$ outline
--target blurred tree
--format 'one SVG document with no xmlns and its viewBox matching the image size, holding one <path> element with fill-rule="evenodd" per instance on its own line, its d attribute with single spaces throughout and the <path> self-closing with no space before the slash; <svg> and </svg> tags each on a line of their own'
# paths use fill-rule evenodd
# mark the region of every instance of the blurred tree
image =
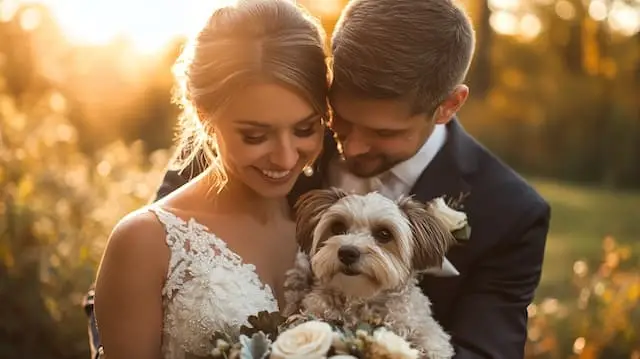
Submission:
<svg viewBox="0 0 640 359">
<path fill-rule="evenodd" d="M 492 36 L 491 83 L 486 98 L 478 94 L 472 81 L 471 101 L 462 109 L 462 119 L 469 118 L 467 125 L 470 131 L 521 172 L 596 183 L 614 187 L 637 187 L 640 183 L 639 119 L 638 84 L 638 33 L 630 37 L 606 18 L 592 18 L 600 15 L 599 8 L 581 0 L 562 0 L 554 2 L 541 1 L 534 3 L 522 3 L 517 7 L 511 2 L 494 2 L 492 6 L 504 15 L 491 20 L 490 25 L 499 27 L 502 32 L 516 35 Z M 527 25 L 522 20 L 529 14 L 535 14 L 545 26 L 537 37 L 527 38 L 520 33 Z M 487 2 L 478 0 L 470 4 L 476 22 L 485 15 L 480 10 Z M 470 79 L 478 79 L 479 65 L 471 67 Z M 602 3 L 612 9 L 619 5 L 616 0 Z M 480 42 L 479 49 L 486 48 Z M 482 61 L 480 56 L 473 61 Z"/>
<path fill-rule="evenodd" d="M 491 28 L 490 21 L 491 11 L 488 0 L 478 0 L 468 5 L 474 15 L 475 23 L 476 39 L 477 43 L 473 61 L 471 66 L 469 78 L 469 83 L 473 90 L 475 98 L 484 99 L 487 95 L 492 86 L 491 82 L 492 74 L 491 58 L 494 34 Z"/>
<path fill-rule="evenodd" d="M 17 101 L 18 106 L 21 106 L 25 96 L 36 93 L 45 91 L 48 87 L 48 83 L 37 69 L 37 64 L 34 57 L 33 41 L 33 33 L 23 28 L 29 25 L 27 21 L 29 17 L 38 16 L 34 14 L 47 11 L 41 6 L 31 4 L 26 6 L 22 6 L 18 8 L 14 16 L 6 22 L 0 22 L 0 50 L 3 54 L 3 67 L 5 75 L 6 89 Z"/>
<path fill-rule="evenodd" d="M 41 72 L 32 44 L 37 30 L 23 28 L 14 17 L 10 22 L 0 22 L 0 83 L 0 202 L 0 338 L 0 358 L 84 359 L 89 356 L 86 335 L 86 320 L 80 305 L 82 297 L 92 280 L 107 234 L 120 217 L 145 203 L 152 196 L 168 160 L 168 153 L 162 151 L 145 154 L 140 140 L 128 146 L 118 142 L 88 155 L 79 147 L 80 139 L 87 134 L 81 132 L 69 121 L 70 101 Z"/>
<path fill-rule="evenodd" d="M 90 157 L 80 151 L 78 145 L 78 133 L 65 117 L 64 98 L 56 91 L 43 96 L 26 111 L 20 111 L 10 96 L 0 92 L 0 187 L 4 189 L 0 193 L 0 300 L 3 304 L 0 308 L 0 358 L 87 358 L 87 350 L 85 318 L 80 306 L 83 295 L 91 282 L 106 237 L 117 220 L 128 212 L 145 204 L 154 192 L 168 159 L 167 153 L 161 152 L 146 156 L 139 141 L 132 146 L 116 143 Z"/>
<path fill-rule="evenodd" d="M 597 56 L 593 51 L 585 51 L 586 48 L 593 50 L 593 47 L 588 47 L 589 42 L 585 38 L 585 22 L 589 20 L 587 13 L 582 1 L 574 0 L 566 3 L 573 9 L 573 15 L 564 25 L 568 27 L 568 35 L 566 44 L 559 43 L 564 50 L 564 57 L 566 68 L 568 71 L 577 75 L 583 75 L 585 72 L 585 58 Z"/>
<path fill-rule="evenodd" d="M 174 80 L 170 70 L 184 43 L 184 39 L 178 39 L 170 44 L 160 55 L 154 54 L 152 59 L 147 60 L 148 64 L 144 78 L 146 83 L 142 90 L 131 102 L 132 110 L 130 116 L 122 121 L 122 138 L 129 142 L 144 140 L 146 150 L 150 152 L 159 149 L 171 147 L 177 118 L 179 114 L 179 108 L 171 103 L 171 90 Z"/>
</svg>

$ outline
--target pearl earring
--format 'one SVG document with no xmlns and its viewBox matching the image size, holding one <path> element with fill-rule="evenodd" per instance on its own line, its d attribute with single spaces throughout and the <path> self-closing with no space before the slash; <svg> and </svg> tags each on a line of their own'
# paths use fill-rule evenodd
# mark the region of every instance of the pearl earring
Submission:
<svg viewBox="0 0 640 359">
<path fill-rule="evenodd" d="M 310 177 L 313 176 L 314 172 L 313 167 L 310 165 L 306 165 L 303 169 L 303 173 L 306 177 Z"/>
</svg>

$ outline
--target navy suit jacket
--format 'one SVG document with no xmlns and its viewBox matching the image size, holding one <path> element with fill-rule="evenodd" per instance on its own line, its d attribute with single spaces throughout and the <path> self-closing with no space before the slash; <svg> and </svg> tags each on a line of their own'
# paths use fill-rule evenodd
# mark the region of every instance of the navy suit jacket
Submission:
<svg viewBox="0 0 640 359">
<path fill-rule="evenodd" d="M 527 332 L 527 307 L 531 302 L 540 280 L 551 209 L 546 201 L 521 177 L 482 146 L 465 131 L 458 120 L 454 119 L 447 124 L 448 137 L 444 146 L 421 175 L 411 192 L 415 199 L 425 201 L 444 195 L 453 198 L 464 197 L 460 203 L 468 216 L 472 231 L 469 241 L 453 247 L 446 256 L 461 274 L 455 277 L 438 277 L 426 275 L 422 278 L 420 284 L 425 294 L 430 298 L 435 319 L 451 334 L 456 352 L 455 359 L 474 359 L 478 358 L 509 359 L 523 358 Z M 300 176 L 289 196 L 289 201 L 292 205 L 301 194 L 313 189 L 325 187 L 329 160 L 338 154 L 332 134 L 326 133 L 323 152 L 314 165 L 314 175 L 310 177 Z M 158 191 L 158 198 L 163 197 L 189 180 L 174 171 L 168 171 Z M 92 348 L 100 344 L 91 308 L 86 308 L 91 320 Z M 183 172 L 195 175 L 202 169 L 192 168 Z"/>
</svg>

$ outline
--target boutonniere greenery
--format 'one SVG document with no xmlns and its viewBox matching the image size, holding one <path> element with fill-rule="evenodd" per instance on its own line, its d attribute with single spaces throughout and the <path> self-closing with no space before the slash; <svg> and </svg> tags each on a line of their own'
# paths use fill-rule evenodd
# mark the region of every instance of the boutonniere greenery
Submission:
<svg viewBox="0 0 640 359">
<path fill-rule="evenodd" d="M 455 210 L 459 211 L 463 211 L 464 209 L 464 202 L 466 199 L 470 194 L 470 192 L 461 192 L 456 196 L 444 196 L 445 201 L 448 206 Z"/>
</svg>

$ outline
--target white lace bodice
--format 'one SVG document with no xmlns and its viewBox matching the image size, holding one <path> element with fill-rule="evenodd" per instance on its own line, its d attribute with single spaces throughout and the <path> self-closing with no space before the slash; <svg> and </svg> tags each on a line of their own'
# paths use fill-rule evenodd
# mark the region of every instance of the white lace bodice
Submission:
<svg viewBox="0 0 640 359">
<path fill-rule="evenodd" d="M 192 219 L 186 221 L 169 212 L 158 207 L 149 208 L 164 226 L 166 233 L 166 242 L 171 252 L 169 267 L 165 284 L 162 292 L 164 312 L 163 331 L 163 359 L 183 359 L 187 352 L 202 356 L 207 354 L 214 348 L 209 340 L 215 331 L 225 331 L 231 335 L 236 336 L 242 324 L 248 324 L 245 319 L 263 310 L 278 311 L 277 302 L 270 287 L 261 282 L 252 264 L 244 263 L 241 257 L 229 249 L 225 242 L 212 233 L 203 225 Z"/>
</svg>

